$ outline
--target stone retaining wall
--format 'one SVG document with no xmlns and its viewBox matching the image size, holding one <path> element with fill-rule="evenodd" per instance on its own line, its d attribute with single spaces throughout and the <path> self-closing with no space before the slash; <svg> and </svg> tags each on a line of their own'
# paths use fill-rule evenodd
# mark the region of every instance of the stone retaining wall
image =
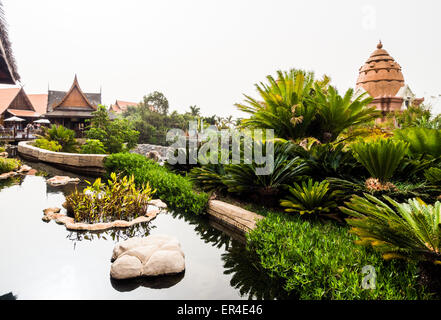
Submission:
<svg viewBox="0 0 441 320">
<path fill-rule="evenodd" d="M 254 229 L 258 220 L 263 219 L 263 216 L 228 203 L 217 200 L 209 200 L 208 206 L 207 213 L 218 222 L 226 226 L 235 231 L 239 231 L 240 233 L 244 234 Z"/>
<path fill-rule="evenodd" d="M 105 173 L 103 161 L 107 155 L 97 154 L 81 154 L 71 153 L 55 152 L 39 148 L 32 145 L 33 141 L 24 141 L 18 143 L 18 151 L 19 155 L 26 159 L 48 163 L 66 170 L 78 173 L 96 176 L 99 176 Z"/>
</svg>

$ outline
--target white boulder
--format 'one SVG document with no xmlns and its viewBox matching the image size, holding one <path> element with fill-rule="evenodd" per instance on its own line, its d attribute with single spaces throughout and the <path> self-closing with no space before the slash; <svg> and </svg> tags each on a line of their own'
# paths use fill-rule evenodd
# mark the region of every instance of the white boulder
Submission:
<svg viewBox="0 0 441 320">
<path fill-rule="evenodd" d="M 151 235 L 144 238 L 135 237 L 119 243 L 114 248 L 112 256 L 113 263 L 110 272 L 111 277 L 115 279 L 125 279 L 143 276 L 154 276 L 179 273 L 185 270 L 185 257 L 178 240 L 174 237 L 166 235 Z"/>
</svg>

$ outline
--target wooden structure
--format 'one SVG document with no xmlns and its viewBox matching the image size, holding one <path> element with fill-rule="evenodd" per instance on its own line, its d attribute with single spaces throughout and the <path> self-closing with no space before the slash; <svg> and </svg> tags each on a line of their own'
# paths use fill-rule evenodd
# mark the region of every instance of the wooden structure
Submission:
<svg viewBox="0 0 441 320">
<path fill-rule="evenodd" d="M 138 104 L 139 103 L 124 101 L 120 100 L 116 100 L 115 104 L 111 105 L 110 110 L 117 114 L 120 114 L 126 111 L 129 106 L 137 106 Z"/>
<path fill-rule="evenodd" d="M 61 91 L 48 90 L 47 105 L 47 111 L 45 115 L 53 124 L 62 125 L 77 132 L 77 136 L 81 136 L 85 127 L 85 120 L 93 117 L 92 112 L 96 111 L 99 104 L 101 104 L 101 93 L 84 93 L 81 89 L 78 82 L 77 76 L 75 76 L 73 83 L 69 91 L 65 92 Z"/>
<path fill-rule="evenodd" d="M 12 53 L 11 44 L 9 40 L 8 33 L 5 21 L 3 7 L 2 3 L 0 1 L 0 83 L 7 84 L 15 84 L 20 78 L 16 67 L 15 60 Z"/>
<path fill-rule="evenodd" d="M 20 129 L 28 123 L 39 118 L 42 115 L 36 111 L 32 103 L 23 88 L 7 88 L 3 89 L 0 89 L 0 124 L 5 127 L 12 126 L 12 124 L 8 124 L 4 122 L 4 119 L 14 116 L 22 118 L 26 120 L 22 123 L 15 123 L 16 129 Z"/>
</svg>

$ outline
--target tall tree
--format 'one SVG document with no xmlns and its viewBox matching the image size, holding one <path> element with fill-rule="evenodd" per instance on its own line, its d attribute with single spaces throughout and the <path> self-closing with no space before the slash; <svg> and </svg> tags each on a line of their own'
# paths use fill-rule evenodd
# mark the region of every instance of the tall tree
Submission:
<svg viewBox="0 0 441 320">
<path fill-rule="evenodd" d="M 168 100 L 164 95 L 163 93 L 157 91 L 153 91 L 155 92 L 149 94 L 148 96 L 144 96 L 142 102 L 140 103 L 141 107 L 143 107 L 147 108 L 152 107 L 158 112 L 165 115 L 168 113 L 169 108 L 169 104 Z"/>
<path fill-rule="evenodd" d="M 200 115 L 200 108 L 195 105 L 194 106 L 190 106 L 190 114 L 195 117 L 201 116 Z"/>
</svg>

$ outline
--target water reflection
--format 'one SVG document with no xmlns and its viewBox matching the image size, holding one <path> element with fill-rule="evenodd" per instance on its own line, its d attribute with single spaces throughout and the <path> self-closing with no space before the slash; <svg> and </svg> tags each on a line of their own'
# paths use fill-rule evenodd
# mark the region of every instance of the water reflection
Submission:
<svg viewBox="0 0 441 320">
<path fill-rule="evenodd" d="M 7 205 L 0 216 L 0 242 L 11 241 L 11 247 L 0 248 L 1 255 L 14 253 L 14 257 L 0 264 L 0 292 L 10 292 L 0 298 L 60 298 L 105 299 L 122 298 L 145 299 L 180 299 L 190 297 L 194 299 L 289 299 L 281 288 L 281 282 L 270 278 L 261 270 L 256 256 L 245 249 L 245 236 L 233 232 L 205 216 L 198 216 L 176 212 L 162 213 L 155 219 L 148 223 L 137 224 L 129 228 L 115 229 L 98 232 L 94 231 L 67 231 L 64 226 L 56 225 L 53 221 L 45 225 L 41 220 L 43 208 L 56 206 L 60 207 L 65 197 L 77 187 L 82 189 L 86 184 L 51 187 L 46 184 L 44 176 L 65 175 L 90 180 L 94 179 L 65 172 L 43 164 L 30 163 L 30 166 L 44 172 L 40 177 L 20 176 L 0 182 L 0 206 Z M 109 276 L 111 253 L 116 242 L 122 241 L 132 237 L 142 237 L 157 233 L 163 233 L 176 236 L 181 242 L 186 256 L 186 272 L 177 275 L 129 280 L 112 280 Z M 13 232 L 8 229 L 8 225 L 20 226 Z M 32 268 L 25 264 L 32 259 Z M 67 275 L 59 270 L 68 270 Z M 26 218 L 26 224 L 20 223 Z M 48 273 L 48 266 L 53 271 Z M 24 251 L 23 242 L 27 244 Z"/>
<path fill-rule="evenodd" d="M 140 287 L 155 289 L 164 289 L 172 287 L 178 283 L 184 278 L 185 271 L 178 274 L 172 275 L 161 276 L 151 277 L 145 277 L 133 279 L 121 280 L 117 280 L 109 278 L 113 288 L 120 292 L 128 292 L 136 289 Z"/>
</svg>

